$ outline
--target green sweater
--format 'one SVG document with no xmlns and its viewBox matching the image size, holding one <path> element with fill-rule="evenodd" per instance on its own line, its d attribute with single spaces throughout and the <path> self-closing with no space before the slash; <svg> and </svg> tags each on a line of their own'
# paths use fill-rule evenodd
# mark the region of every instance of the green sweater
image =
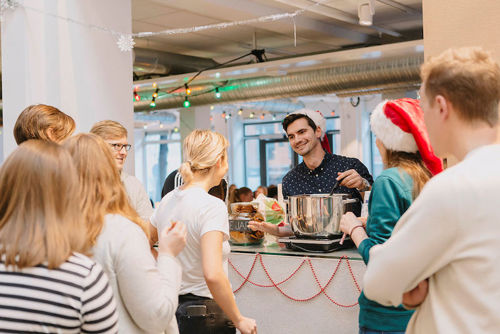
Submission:
<svg viewBox="0 0 500 334">
<path fill-rule="evenodd" d="M 413 180 L 403 169 L 391 168 L 383 171 L 373 184 L 369 200 L 369 216 L 367 222 L 366 230 L 368 237 L 360 243 L 358 250 L 367 265 L 369 261 L 369 251 L 375 245 L 384 243 L 390 237 L 395 226 L 399 219 L 410 206 L 412 202 L 412 196 Z M 366 298 L 362 292 L 359 298 L 360 313 L 359 314 L 359 325 L 370 329 L 384 331 L 405 331 L 407 325 L 414 311 L 405 310 L 402 306 L 394 307 L 388 307 L 379 304 Z"/>
</svg>

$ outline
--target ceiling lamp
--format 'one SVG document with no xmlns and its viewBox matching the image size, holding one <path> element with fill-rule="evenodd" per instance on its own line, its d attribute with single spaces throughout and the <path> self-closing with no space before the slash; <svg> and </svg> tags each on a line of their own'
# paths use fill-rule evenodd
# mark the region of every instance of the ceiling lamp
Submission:
<svg viewBox="0 0 500 334">
<path fill-rule="evenodd" d="M 373 22 L 373 16 L 375 12 L 374 1 L 372 0 L 360 0 L 358 4 L 358 10 L 359 24 L 365 26 L 371 26 Z"/>
</svg>

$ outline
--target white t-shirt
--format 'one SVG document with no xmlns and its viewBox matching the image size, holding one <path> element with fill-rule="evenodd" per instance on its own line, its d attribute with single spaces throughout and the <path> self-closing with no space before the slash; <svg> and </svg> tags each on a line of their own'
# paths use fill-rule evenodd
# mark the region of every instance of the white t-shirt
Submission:
<svg viewBox="0 0 500 334">
<path fill-rule="evenodd" d="M 185 247 L 177 257 L 182 267 L 182 279 L 180 295 L 190 293 L 199 296 L 213 298 L 206 284 L 203 273 L 202 265 L 201 242 L 201 237 L 206 233 L 212 231 L 220 231 L 224 233 L 224 238 L 222 251 L 223 261 L 223 267 L 227 276 L 228 271 L 228 257 L 230 250 L 229 241 L 229 226 L 227 209 L 223 201 L 210 195 L 200 187 L 192 187 L 185 190 L 178 188 L 167 194 L 161 201 L 158 207 L 151 218 L 152 225 L 156 227 L 159 232 L 170 225 L 172 221 L 176 221 L 184 223 L 187 228 L 187 242 Z"/>
<path fill-rule="evenodd" d="M 149 221 L 151 216 L 153 212 L 153 208 L 148 195 L 144 187 L 139 180 L 135 176 L 125 173 L 123 170 L 121 173 L 121 180 L 124 185 L 132 207 L 135 209 L 141 218 L 146 221 Z"/>
</svg>

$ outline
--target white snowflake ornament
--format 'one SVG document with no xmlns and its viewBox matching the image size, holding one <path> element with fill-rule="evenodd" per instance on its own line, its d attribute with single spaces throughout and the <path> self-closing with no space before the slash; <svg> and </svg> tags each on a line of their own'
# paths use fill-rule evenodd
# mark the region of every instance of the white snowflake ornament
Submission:
<svg viewBox="0 0 500 334">
<path fill-rule="evenodd" d="M 120 50 L 124 52 L 131 51 L 134 47 L 135 43 L 136 44 L 131 35 L 120 35 L 119 40 L 118 38 L 117 44 Z"/>
</svg>

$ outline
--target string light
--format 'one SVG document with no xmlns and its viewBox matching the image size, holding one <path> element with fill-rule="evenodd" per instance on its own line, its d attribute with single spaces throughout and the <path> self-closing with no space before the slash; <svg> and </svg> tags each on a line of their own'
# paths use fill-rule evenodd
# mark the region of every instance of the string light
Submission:
<svg viewBox="0 0 500 334">
<path fill-rule="evenodd" d="M 221 115 L 222 118 L 226 118 L 226 112 L 224 111 Z"/>
<path fill-rule="evenodd" d="M 272 120 L 275 121 L 276 119 L 276 117 L 273 113 L 272 118 Z"/>
<path fill-rule="evenodd" d="M 174 131 L 175 133 L 179 132 L 179 131 L 178 127 L 174 127 Z"/>
<path fill-rule="evenodd" d="M 332 117 L 335 116 L 335 111 L 333 110 L 332 109 L 331 114 Z"/>
<path fill-rule="evenodd" d="M 136 102 L 137 100 L 137 102 L 141 100 L 141 96 L 137 94 L 138 93 L 134 91 L 134 98 Z"/>
<path fill-rule="evenodd" d="M 187 83 L 184 85 L 185 87 L 186 96 L 187 94 L 188 96 L 191 95 L 191 90 L 188 85 Z"/>
<path fill-rule="evenodd" d="M 152 84 L 153 88 L 157 88 L 157 83 L 155 82 Z"/>
<path fill-rule="evenodd" d="M 209 120 L 212 122 L 213 120 L 213 116 L 210 116 Z"/>
<path fill-rule="evenodd" d="M 155 100 L 154 96 L 150 104 L 150 107 L 153 108 L 156 106 Z"/>
<path fill-rule="evenodd" d="M 187 96 L 186 96 L 184 101 L 183 104 L 184 108 L 189 108 L 191 105 L 190 101 L 189 101 Z"/>
<path fill-rule="evenodd" d="M 262 120 L 265 118 L 265 114 L 263 113 L 260 117 L 261 121 Z"/>
<path fill-rule="evenodd" d="M 214 110 L 214 106 L 212 104 L 210 107 L 210 110 Z"/>
<path fill-rule="evenodd" d="M 215 96 L 218 100 L 219 99 L 221 98 L 221 94 L 219 90 L 219 88 L 215 88 Z"/>
<path fill-rule="evenodd" d="M 242 115 L 243 111 L 241 107 L 238 111 L 238 115 Z"/>
<path fill-rule="evenodd" d="M 255 113 L 253 112 L 251 112 L 249 116 L 250 119 L 253 119 L 255 117 Z"/>
<path fill-rule="evenodd" d="M 158 96 L 159 88 L 157 88 L 153 94 L 153 96 L 152 94 L 153 98 L 157 98 Z"/>
<path fill-rule="evenodd" d="M 225 119 L 228 120 L 232 117 L 232 114 L 230 113 L 226 115 Z"/>
</svg>

